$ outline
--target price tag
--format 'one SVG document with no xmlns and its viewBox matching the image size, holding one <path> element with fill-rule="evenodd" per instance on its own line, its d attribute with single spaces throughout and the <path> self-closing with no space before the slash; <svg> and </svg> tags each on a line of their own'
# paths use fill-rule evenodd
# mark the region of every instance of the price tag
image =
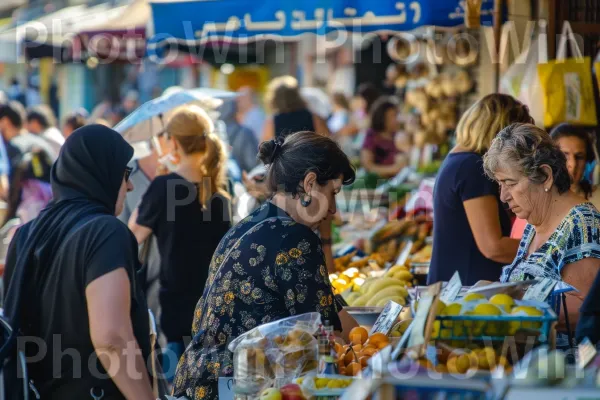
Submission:
<svg viewBox="0 0 600 400">
<path fill-rule="evenodd" d="M 596 347 L 592 344 L 589 338 L 585 337 L 579 345 L 578 348 L 578 355 L 577 364 L 578 368 L 583 369 L 593 360 L 597 353 Z"/>
<path fill-rule="evenodd" d="M 440 298 L 446 305 L 452 303 L 456 299 L 462 288 L 462 284 L 459 273 L 457 270 L 441 293 Z"/>
<path fill-rule="evenodd" d="M 410 347 L 418 346 L 425 343 L 425 329 L 430 309 L 432 305 L 433 301 L 433 296 L 429 295 L 425 295 L 420 298 L 417 311 L 414 319 L 411 325 L 412 325 L 411 334 L 408 345 Z"/>
<path fill-rule="evenodd" d="M 529 287 L 523 297 L 523 300 L 534 300 L 544 302 L 548 297 L 557 283 L 557 281 L 549 278 L 544 278 L 539 282 Z"/>
<path fill-rule="evenodd" d="M 221 400 L 234 400 L 233 382 L 233 378 L 229 377 L 219 377 L 218 382 L 218 398 Z"/>
<path fill-rule="evenodd" d="M 398 318 L 403 308 L 404 307 L 392 301 L 389 301 L 377 319 L 371 330 L 371 335 L 378 332 L 388 335 Z"/>
</svg>

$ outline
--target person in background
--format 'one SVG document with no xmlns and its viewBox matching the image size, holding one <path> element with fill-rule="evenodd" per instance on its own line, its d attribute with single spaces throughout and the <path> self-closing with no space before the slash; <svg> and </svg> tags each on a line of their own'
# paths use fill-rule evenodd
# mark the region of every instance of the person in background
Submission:
<svg viewBox="0 0 600 400">
<path fill-rule="evenodd" d="M 567 169 L 567 160 L 562 151 L 545 131 L 532 124 L 512 124 L 501 131 L 492 143 L 484 158 L 484 167 L 487 175 L 500 184 L 501 198 L 518 218 L 525 219 L 528 223 L 513 261 L 502 269 L 500 282 L 511 282 L 548 278 L 567 283 L 578 290 L 565 293 L 567 313 L 560 312 L 557 330 L 564 332 L 568 329 L 574 329 L 579 319 L 579 311 L 600 269 L 600 213 L 592 204 L 571 190 L 571 177 Z"/>
<path fill-rule="evenodd" d="M 133 112 L 133 111 L 139 107 L 139 93 L 135 90 L 129 90 L 123 100 L 122 105 L 122 107 L 124 111 L 124 116 L 128 115 Z"/>
<path fill-rule="evenodd" d="M 396 84 L 396 80 L 398 77 L 398 66 L 396 63 L 392 63 L 387 67 L 385 76 L 385 80 L 383 81 L 384 93 L 390 96 L 396 95 L 398 91 Z"/>
<path fill-rule="evenodd" d="M 65 117 L 63 121 L 62 128 L 62 133 L 65 139 L 66 139 L 76 130 L 82 127 L 87 123 L 85 117 L 78 112 L 73 112 Z"/>
<path fill-rule="evenodd" d="M 337 132 L 338 141 L 343 144 L 342 148 L 346 154 L 353 158 L 358 157 L 363 143 L 365 134 L 369 127 L 369 113 L 374 103 L 381 95 L 380 91 L 371 83 L 363 83 L 357 88 L 357 93 L 352 99 L 350 107 L 352 112 L 349 123 Z M 341 139 L 346 137 L 350 139 Z"/>
<path fill-rule="evenodd" d="M 121 212 L 127 191 L 132 189 L 128 174 L 127 164 L 133 155 L 133 149 L 116 131 L 97 125 L 89 125 L 80 129 L 67 140 L 51 173 L 53 201 L 36 219 L 18 229 L 8 251 L 5 278 L 6 285 L 4 315 L 23 335 L 39 338 L 52 351 L 39 358 L 27 353 L 29 376 L 43 398 L 70 399 L 86 399 L 90 398 L 152 400 L 154 396 L 146 363 L 151 354 L 150 327 L 146 302 L 137 282 L 137 245 L 133 234 L 114 216 Z M 78 356 L 55 357 L 72 353 Z"/>
<path fill-rule="evenodd" d="M 24 91 L 18 79 L 12 77 L 10 86 L 7 92 L 8 100 L 13 101 L 19 101 L 23 106 L 26 102 L 26 99 Z"/>
<path fill-rule="evenodd" d="M 267 180 L 271 199 L 227 233 L 215 251 L 210 267 L 210 272 L 204 292 L 199 296 L 193 323 L 193 339 L 179 363 L 174 384 L 174 396 L 186 396 L 193 400 L 211 400 L 219 398 L 218 383 L 219 378 L 233 375 L 233 355 L 226 347 L 233 339 L 262 324 L 309 312 L 319 312 L 323 321 L 329 321 L 336 331 L 346 337 L 356 323 L 338 303 L 331 288 L 320 240 L 314 232 L 327 217 L 336 213 L 335 197 L 344 185 L 354 182 L 355 173 L 348 159 L 335 142 L 329 138 L 312 132 L 300 132 L 261 144 L 258 157 L 268 167 Z"/>
<path fill-rule="evenodd" d="M 29 81 L 27 89 L 25 93 L 26 101 L 23 105 L 26 107 L 34 107 L 39 105 L 43 103 L 40 93 L 39 82 L 39 77 L 31 77 Z"/>
<path fill-rule="evenodd" d="M 266 121 L 262 137 L 262 141 L 268 141 L 275 138 L 284 137 L 289 134 L 301 131 L 309 131 L 316 132 L 320 134 L 329 135 L 329 130 L 325 121 L 318 116 L 313 114 L 308 110 L 307 106 L 300 93 L 297 80 L 291 76 L 283 76 L 274 79 L 269 83 L 265 97 L 265 102 L 272 113 L 272 117 Z"/>
<path fill-rule="evenodd" d="M 510 238 L 510 218 L 501 200 L 498 185 L 487 177 L 483 168 L 483 156 L 489 148 L 498 132 L 514 122 L 531 122 L 532 120 L 527 107 L 512 97 L 504 94 L 491 94 L 474 103 L 462 116 L 456 129 L 456 145 L 447 156 L 438 173 L 433 195 L 433 205 L 436 221 L 433 234 L 433 250 L 428 279 L 429 284 L 441 281 L 449 281 L 457 270 L 464 285 L 471 286 L 481 280 L 496 281 L 501 272 L 503 266 L 513 261 L 520 242 Z"/>
<path fill-rule="evenodd" d="M 228 143 L 230 147 L 230 153 L 231 157 L 237 164 L 242 173 L 251 171 L 257 164 L 257 160 L 256 156 L 258 147 L 258 142 L 254 132 L 247 126 L 239 123 L 239 114 L 236 110 L 240 103 L 238 97 L 236 101 L 226 100 L 219 109 L 220 115 L 220 119 L 225 123 Z"/>
<path fill-rule="evenodd" d="M 58 154 L 52 146 L 45 140 L 39 136 L 24 131 L 23 126 L 26 119 L 26 115 L 24 107 L 18 102 L 11 101 L 6 104 L 0 106 L 0 130 L 5 143 L 8 157 L 10 161 L 11 167 L 16 166 L 21 160 L 24 154 L 35 149 L 41 150 L 51 155 L 53 163 L 56 159 Z"/>
<path fill-rule="evenodd" d="M 61 147 L 64 143 L 65 139 L 61 132 L 56 127 L 56 120 L 49 106 L 44 105 L 40 105 L 29 109 L 27 116 L 27 123 L 26 127 L 27 131 L 42 138 L 47 141 L 50 146 L 54 149 L 56 155 L 58 156 Z"/>
<path fill-rule="evenodd" d="M 396 101 L 388 97 L 382 97 L 374 103 L 372 110 L 370 120 L 371 126 L 366 136 L 361 152 L 361 164 L 366 171 L 376 174 L 384 178 L 389 178 L 398 174 L 407 164 L 407 159 L 396 146 L 395 141 L 395 136 L 398 130 L 398 105 Z"/>
<path fill-rule="evenodd" d="M 161 260 L 161 287 L 159 296 L 161 309 L 160 326 L 167 340 L 167 348 L 163 355 L 164 371 L 168 379 L 172 379 L 177 362 L 185 348 L 185 338 L 189 337 L 196 303 L 204 290 L 211 258 L 221 239 L 231 226 L 231 209 L 226 180 L 226 159 L 224 145 L 214 131 L 212 120 L 204 110 L 196 106 L 188 106 L 175 111 L 166 126 L 166 133 L 170 143 L 172 163 L 176 165 L 175 171 L 166 175 L 156 177 L 151 183 L 140 204 L 129 219 L 129 227 L 141 245 L 152 233 L 156 236 Z"/>
<path fill-rule="evenodd" d="M 235 118 L 238 124 L 251 130 L 255 137 L 257 145 L 261 138 L 263 131 L 266 117 L 264 112 L 259 105 L 256 93 L 251 87 L 244 86 L 238 90 L 236 100 L 236 113 Z"/>
<path fill-rule="evenodd" d="M 567 169 L 571 178 L 571 191 L 594 204 L 600 210 L 600 191 L 596 190 L 585 176 L 586 168 L 595 161 L 595 154 L 593 141 L 588 131 L 581 127 L 570 124 L 564 123 L 555 127 L 549 134 L 561 150 L 565 156 L 567 161 Z M 516 218 L 513 224 L 511 233 L 511 237 L 518 239 L 522 238 L 527 222 L 522 219 Z"/>
<path fill-rule="evenodd" d="M 345 126 L 349 123 L 350 119 L 350 106 L 348 101 L 344 94 L 340 92 L 337 92 L 332 95 L 333 112 L 327 123 L 329 129 L 332 134 L 335 135 Z"/>
</svg>

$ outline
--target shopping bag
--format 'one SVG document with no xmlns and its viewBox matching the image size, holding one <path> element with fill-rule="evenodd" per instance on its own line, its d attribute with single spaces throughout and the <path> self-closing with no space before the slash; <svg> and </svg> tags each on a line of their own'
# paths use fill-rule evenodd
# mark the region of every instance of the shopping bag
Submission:
<svg viewBox="0 0 600 400">
<path fill-rule="evenodd" d="M 544 126 L 549 127 L 564 122 L 582 125 L 596 125 L 597 121 L 591 74 L 591 57 L 583 57 L 579 48 L 576 43 L 570 24 L 567 20 L 563 27 L 556 60 L 538 65 L 538 72 L 541 85 L 543 89 L 544 119 Z M 572 51 L 575 58 L 566 59 L 566 41 L 570 42 Z"/>
<path fill-rule="evenodd" d="M 524 104 L 528 106 L 530 114 L 538 126 L 543 127 L 544 112 L 543 101 L 543 91 L 538 74 L 538 64 L 543 63 L 547 63 L 548 59 L 547 52 L 545 25 L 541 25 L 536 37 L 533 38 L 528 47 L 524 48 L 520 55 L 516 58 L 514 62 L 506 71 L 501 79 L 500 92 L 511 95 L 516 98 Z M 508 40 L 508 34 L 503 35 L 503 40 Z"/>
</svg>

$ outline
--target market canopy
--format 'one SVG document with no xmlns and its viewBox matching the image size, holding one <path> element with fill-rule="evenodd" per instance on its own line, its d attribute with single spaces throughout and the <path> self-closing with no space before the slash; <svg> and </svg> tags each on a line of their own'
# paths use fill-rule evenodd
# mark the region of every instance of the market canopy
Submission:
<svg viewBox="0 0 600 400">
<path fill-rule="evenodd" d="M 226 39 L 243 42 L 247 41 L 274 38 L 293 38 L 305 33 L 324 35 L 334 31 L 342 30 L 365 33 L 374 32 L 405 32 L 424 26 L 452 27 L 464 24 L 466 1 L 456 0 L 429 0 L 397 1 L 355 0 L 318 0 L 286 1 L 266 0 L 262 1 L 244 0 L 150 0 L 152 11 L 153 35 L 149 41 L 149 50 L 166 43 L 175 43 L 193 46 L 218 39 Z M 494 0 L 483 0 L 481 6 L 481 23 L 485 25 L 493 25 Z"/>
</svg>

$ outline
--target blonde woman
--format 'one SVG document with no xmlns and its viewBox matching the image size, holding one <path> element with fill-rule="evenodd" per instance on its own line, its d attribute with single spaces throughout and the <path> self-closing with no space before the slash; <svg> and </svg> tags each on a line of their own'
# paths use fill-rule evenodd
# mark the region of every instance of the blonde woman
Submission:
<svg viewBox="0 0 600 400">
<path fill-rule="evenodd" d="M 262 141 L 269 141 L 276 138 L 282 138 L 293 133 L 301 131 L 309 131 L 321 134 L 329 135 L 330 133 L 326 123 L 322 118 L 310 112 L 306 103 L 300 93 L 297 80 L 291 76 L 283 76 L 274 79 L 269 83 L 265 97 L 265 103 L 272 114 L 272 118 L 268 119 L 265 124 L 263 132 Z"/>
<path fill-rule="evenodd" d="M 528 123 L 532 121 L 527 107 L 510 96 L 501 94 L 492 94 L 483 98 L 468 109 L 460 119 L 456 133 L 456 145 L 444 161 L 439 171 L 433 196 L 435 215 L 433 253 L 427 282 L 449 281 L 456 270 L 459 272 L 463 285 L 472 285 L 481 280 L 496 281 L 501 272 L 502 266 L 511 263 L 517 252 L 519 241 L 510 238 L 511 220 L 499 197 L 499 186 L 485 176 L 482 157 L 489 148 L 496 134 L 510 124 L 517 122 Z"/>
<path fill-rule="evenodd" d="M 184 338 L 190 336 L 195 306 L 204 289 L 212 256 L 220 241 L 231 226 L 230 200 L 226 190 L 226 157 L 223 144 L 215 133 L 212 121 L 205 111 L 194 105 L 176 111 L 165 127 L 171 151 L 171 158 L 176 167 L 174 172 L 158 177 L 151 183 L 140 204 L 129 219 L 129 226 L 135 235 L 138 243 L 142 243 L 152 232 L 156 236 L 161 260 L 160 290 L 159 297 L 161 309 L 160 326 L 168 341 L 167 351 L 163 355 L 163 366 L 167 377 L 173 376 L 177 362 L 184 350 Z"/>
</svg>

